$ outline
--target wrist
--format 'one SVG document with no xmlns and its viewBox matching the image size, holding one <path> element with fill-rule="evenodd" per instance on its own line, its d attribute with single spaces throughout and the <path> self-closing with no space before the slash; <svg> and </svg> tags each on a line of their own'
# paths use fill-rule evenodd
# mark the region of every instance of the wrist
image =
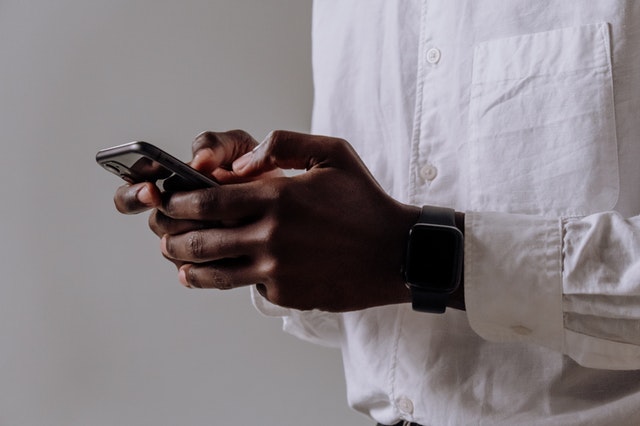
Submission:
<svg viewBox="0 0 640 426">
<path fill-rule="evenodd" d="M 406 250 L 406 241 L 411 229 L 419 220 L 421 210 L 420 207 L 409 205 L 402 205 L 402 222 L 399 228 L 398 259 L 398 264 L 402 265 L 405 260 Z M 395 274 L 396 278 L 393 283 L 393 287 L 395 290 L 395 303 L 411 303 L 411 293 L 404 278 L 403 267 L 397 268 Z"/>
</svg>

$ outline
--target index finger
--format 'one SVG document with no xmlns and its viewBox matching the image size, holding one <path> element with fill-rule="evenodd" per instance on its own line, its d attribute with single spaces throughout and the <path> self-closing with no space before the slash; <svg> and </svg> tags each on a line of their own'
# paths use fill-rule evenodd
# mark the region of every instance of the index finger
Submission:
<svg viewBox="0 0 640 426">
<path fill-rule="evenodd" d="M 208 174 L 221 167 L 225 167 L 230 168 L 231 163 L 237 158 L 247 152 L 251 151 L 258 143 L 251 135 L 241 130 L 233 130 L 225 132 L 215 132 L 207 131 L 202 133 L 196 137 L 192 145 L 192 151 L 194 158 L 190 165 L 203 173 Z"/>
<path fill-rule="evenodd" d="M 236 223 L 248 219 L 262 216 L 276 195 L 278 185 L 274 183 L 282 178 L 278 178 L 238 184 L 225 185 L 193 191 L 173 193 L 166 197 L 159 209 L 166 215 L 174 219 L 180 219 L 206 221 L 220 221 Z"/>
</svg>

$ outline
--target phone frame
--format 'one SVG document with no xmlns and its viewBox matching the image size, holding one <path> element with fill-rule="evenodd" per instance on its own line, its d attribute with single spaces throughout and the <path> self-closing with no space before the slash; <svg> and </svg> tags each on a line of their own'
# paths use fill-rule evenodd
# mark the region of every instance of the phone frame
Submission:
<svg viewBox="0 0 640 426">
<path fill-rule="evenodd" d="M 160 180 L 165 180 L 170 177 L 152 180 L 140 177 L 136 177 L 132 161 L 137 158 L 138 159 L 145 158 L 157 163 L 171 173 L 171 176 L 176 175 L 183 180 L 186 185 L 185 189 L 200 189 L 219 185 L 216 181 L 200 172 L 154 145 L 150 143 L 142 141 L 135 141 L 100 150 L 96 155 L 96 162 L 106 170 L 120 177 L 130 183 L 138 183 L 146 181 L 156 183 Z"/>
</svg>

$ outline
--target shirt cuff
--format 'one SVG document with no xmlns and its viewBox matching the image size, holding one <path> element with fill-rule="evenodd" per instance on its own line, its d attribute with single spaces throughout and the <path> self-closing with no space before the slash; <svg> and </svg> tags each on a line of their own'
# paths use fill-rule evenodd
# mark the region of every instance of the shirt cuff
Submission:
<svg viewBox="0 0 640 426">
<path fill-rule="evenodd" d="M 485 340 L 500 342 L 515 341 L 535 343 L 563 353 L 564 343 L 562 292 L 562 227 L 560 219 L 500 213 L 471 213 L 465 215 L 465 275 L 464 279 L 466 308 L 471 327 Z"/>
<path fill-rule="evenodd" d="M 293 309 L 285 308 L 273 304 L 266 299 L 252 285 L 251 290 L 251 297 L 255 308 L 262 314 L 268 317 L 280 317 L 283 321 L 283 330 L 288 333 L 303 340 L 326 347 L 340 347 L 341 341 L 341 331 L 342 329 L 339 314 L 324 312 L 316 310 L 306 311 L 301 311 Z"/>
</svg>

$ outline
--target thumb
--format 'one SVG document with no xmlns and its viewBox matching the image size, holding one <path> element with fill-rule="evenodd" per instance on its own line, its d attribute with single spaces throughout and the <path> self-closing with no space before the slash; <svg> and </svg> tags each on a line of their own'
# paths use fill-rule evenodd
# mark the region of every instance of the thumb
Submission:
<svg viewBox="0 0 640 426">
<path fill-rule="evenodd" d="M 253 176 L 262 174 L 278 168 L 283 169 L 309 170 L 313 168 L 324 167 L 340 167 L 346 164 L 349 158 L 357 156 L 349 144 L 342 139 L 279 130 L 270 133 L 265 140 L 252 151 L 235 160 L 232 165 L 234 173 L 240 176 Z"/>
</svg>

